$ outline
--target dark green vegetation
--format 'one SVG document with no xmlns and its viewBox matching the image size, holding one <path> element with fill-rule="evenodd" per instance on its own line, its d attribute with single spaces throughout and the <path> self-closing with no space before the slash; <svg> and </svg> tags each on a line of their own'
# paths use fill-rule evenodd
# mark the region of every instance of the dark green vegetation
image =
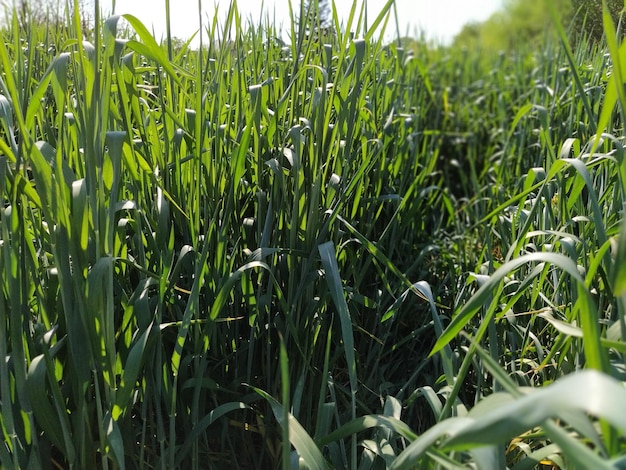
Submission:
<svg viewBox="0 0 626 470">
<path fill-rule="evenodd" d="M 478 468 L 623 468 L 625 464 L 626 230 L 623 219 L 626 183 L 623 142 L 626 99 L 622 85 L 626 50 L 617 46 L 609 15 L 604 16 L 610 55 L 596 45 L 552 46 L 488 58 L 455 50 L 406 50 L 378 39 L 392 3 L 369 31 L 363 28 L 363 13 L 356 9 L 343 30 L 334 16 L 334 32 L 318 42 L 293 25 L 291 44 L 284 45 L 270 23 L 244 30 L 232 9 L 224 29 L 213 23 L 202 53 L 159 45 L 135 18 L 125 17 L 135 35 L 119 32 L 120 18 L 96 19 L 93 37 L 84 38 L 77 6 L 68 19 L 69 30 L 34 27 L 23 30 L 16 19 L 2 30 L 0 98 L 0 384 L 1 462 L 3 468 L 298 468 L 357 468 L 361 469 L 456 468 L 473 462 Z"/>
</svg>

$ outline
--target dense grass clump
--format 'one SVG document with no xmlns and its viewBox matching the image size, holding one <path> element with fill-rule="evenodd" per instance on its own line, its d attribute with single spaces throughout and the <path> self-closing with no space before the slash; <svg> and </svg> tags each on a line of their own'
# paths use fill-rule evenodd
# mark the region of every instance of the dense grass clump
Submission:
<svg viewBox="0 0 626 470">
<path fill-rule="evenodd" d="M 93 32 L 82 27 L 77 5 L 58 30 L 35 24 L 24 30 L 15 19 L 1 29 L 0 122 L 0 420 L 5 442 L 0 446 L 1 468 L 391 468 L 597 468 L 622 467 L 625 461 L 626 248 L 624 134 L 623 49 L 606 14 L 607 51 L 594 45 L 552 44 L 540 52 L 520 50 L 513 56 L 434 48 L 409 41 L 384 42 L 382 32 L 394 11 L 391 0 L 368 30 L 356 3 L 345 25 L 336 17 L 324 35 L 307 36 L 316 26 L 292 22 L 288 43 L 271 23 L 244 27 L 234 5 L 223 24 L 204 25 L 210 41 L 197 50 L 167 39 L 162 45 L 131 15 L 100 20 L 97 5 Z"/>
</svg>

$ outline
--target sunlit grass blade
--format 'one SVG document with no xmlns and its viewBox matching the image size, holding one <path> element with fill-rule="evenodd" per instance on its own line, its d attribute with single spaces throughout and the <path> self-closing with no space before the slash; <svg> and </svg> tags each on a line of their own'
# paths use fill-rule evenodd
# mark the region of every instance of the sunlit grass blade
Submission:
<svg viewBox="0 0 626 470">
<path fill-rule="evenodd" d="M 447 344 L 464 328 L 477 312 L 491 296 L 497 285 L 512 271 L 525 264 L 534 262 L 549 263 L 561 268 L 580 284 L 584 285 L 584 280 L 581 278 L 575 263 L 570 259 L 564 256 L 551 253 L 535 253 L 522 256 L 510 261 L 499 268 L 478 290 L 472 297 L 459 311 L 455 316 L 442 335 L 437 341 L 431 352 L 431 355 L 437 352 Z"/>
<path fill-rule="evenodd" d="M 584 371 L 562 379 L 555 384 L 514 399 L 503 400 L 497 395 L 486 398 L 477 411 L 464 418 L 451 418 L 440 423 L 414 441 L 407 448 L 390 467 L 395 470 L 399 469 L 410 468 L 420 460 L 427 449 L 443 437 L 442 448 L 461 450 L 489 444 L 500 444 L 519 435 L 525 431 L 549 422 L 549 418 L 558 417 L 566 421 L 570 413 L 585 412 L 607 420 L 623 432 L 626 426 L 626 415 L 622 413 L 613 414 L 617 401 L 625 399 L 625 391 L 617 381 L 601 373 L 594 371 Z M 562 450 L 575 461 L 598 468 L 608 468 L 608 462 L 590 452 L 578 453 L 578 447 L 567 447 Z M 555 437 L 562 443 L 569 442 L 560 428 L 554 424 L 548 424 L 547 433 L 554 432 Z"/>
</svg>

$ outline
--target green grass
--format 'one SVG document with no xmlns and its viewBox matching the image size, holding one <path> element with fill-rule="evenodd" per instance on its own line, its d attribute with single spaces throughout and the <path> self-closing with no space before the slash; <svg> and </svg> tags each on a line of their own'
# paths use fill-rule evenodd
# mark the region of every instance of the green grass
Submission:
<svg viewBox="0 0 626 470">
<path fill-rule="evenodd" d="M 624 47 L 610 39 L 605 46 L 589 44 L 548 44 L 543 51 L 520 50 L 512 56 L 427 47 L 417 42 L 383 42 L 382 29 L 395 23 L 391 0 L 367 30 L 364 10 L 356 5 L 343 27 L 334 11 L 334 33 L 312 42 L 294 18 L 287 44 L 269 21 L 244 27 L 234 5 L 223 23 L 202 24 L 210 39 L 200 51 L 167 40 L 160 45 L 135 17 L 95 18 L 94 31 L 83 31 L 77 6 L 62 21 L 21 28 L 16 17 L 2 28 L 0 90 L 0 357 L 0 424 L 4 437 L 0 458 L 1 468 L 299 468 L 397 469 L 402 468 L 622 468 L 626 461 L 626 390 L 626 253 L 623 72 Z M 607 15 L 608 38 L 616 37 Z"/>
</svg>

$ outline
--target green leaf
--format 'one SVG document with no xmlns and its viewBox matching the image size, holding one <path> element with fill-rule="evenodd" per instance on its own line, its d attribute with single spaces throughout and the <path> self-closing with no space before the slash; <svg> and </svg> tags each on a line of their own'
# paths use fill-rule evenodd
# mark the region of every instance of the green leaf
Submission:
<svg viewBox="0 0 626 470">
<path fill-rule="evenodd" d="M 288 424 L 284 422 L 284 413 L 283 406 L 271 396 L 264 391 L 255 387 L 251 387 L 270 404 L 274 415 L 280 426 L 289 426 L 289 431 L 290 441 L 309 470 L 324 470 L 329 468 L 319 448 L 303 427 L 291 413 L 288 414 L 289 418 Z"/>
<path fill-rule="evenodd" d="M 379 415 L 366 415 L 352 420 L 339 428 L 318 440 L 318 446 L 325 446 L 332 442 L 337 441 L 356 434 L 368 429 L 377 428 L 388 430 L 401 436 L 410 441 L 417 439 L 418 435 L 413 431 L 405 423 L 398 419 L 389 416 Z"/>
<path fill-rule="evenodd" d="M 116 396 L 116 402 L 113 409 L 112 416 L 113 421 L 117 421 L 121 415 L 126 414 L 130 409 L 129 404 L 132 393 L 135 389 L 136 382 L 142 365 L 146 360 L 145 354 L 145 349 L 149 336 L 152 331 L 153 323 L 151 323 L 131 347 L 130 351 L 123 365 L 123 370 L 120 384 Z"/>
<path fill-rule="evenodd" d="M 271 272 L 271 270 L 266 263 L 259 261 L 251 261 L 240 267 L 235 272 L 231 273 L 221 287 L 215 300 L 211 308 L 210 315 L 210 320 L 215 320 L 218 316 L 226 301 L 230 294 L 231 289 L 233 288 L 240 279 L 244 272 L 256 268 L 261 268 Z"/>
<path fill-rule="evenodd" d="M 538 426 L 544 426 L 548 435 L 563 444 L 562 451 L 569 458 L 583 465 L 579 468 L 610 468 L 608 463 L 590 450 L 584 451 L 580 448 L 585 446 L 576 439 L 566 439 L 565 431 L 550 419 L 555 418 L 571 423 L 570 418 L 582 413 L 589 414 L 607 421 L 623 433 L 626 432 L 626 409 L 622 405 L 626 399 L 626 390 L 619 382 L 607 375 L 593 370 L 586 370 L 560 379 L 553 384 L 544 388 L 530 391 L 526 394 L 514 399 L 502 400 L 502 393 L 485 398 L 481 404 L 481 413 L 476 412 L 461 418 L 450 418 L 439 423 L 420 436 L 407 447 L 391 466 L 389 470 L 411 469 L 420 462 L 425 453 L 441 440 L 440 448 L 447 451 L 456 451 L 474 449 L 482 446 L 501 445 L 525 432 Z"/>
<path fill-rule="evenodd" d="M 29 367 L 26 379 L 27 385 L 26 389 L 34 417 L 44 432 L 46 436 L 65 456 L 68 462 L 73 462 L 75 458 L 75 452 L 70 435 L 70 431 L 66 413 L 66 408 L 64 403 L 51 403 L 47 392 L 49 389 L 46 378 L 48 374 L 46 360 L 43 354 L 35 357 L 32 361 Z M 60 392 L 58 396 L 60 399 Z"/>
<path fill-rule="evenodd" d="M 454 317 L 452 321 L 443 334 L 439 337 L 430 354 L 431 356 L 440 350 L 446 345 L 465 327 L 478 311 L 492 295 L 498 284 L 510 273 L 523 265 L 536 262 L 541 263 L 549 263 L 561 268 L 569 274 L 579 283 L 584 286 L 584 281 L 578 271 L 576 264 L 569 258 L 563 255 L 552 253 L 531 253 L 520 257 L 510 261 L 501 266 L 479 289 Z"/>
<path fill-rule="evenodd" d="M 191 449 L 192 445 L 204 434 L 209 426 L 227 414 L 237 410 L 249 409 L 249 407 L 245 404 L 241 402 L 228 402 L 217 407 L 201 419 L 194 427 L 188 435 L 184 443 L 176 449 L 176 467 L 180 466 Z"/>
<path fill-rule="evenodd" d="M 117 420 L 111 418 L 111 414 L 107 413 L 104 418 L 104 425 L 106 432 L 107 443 L 108 447 L 107 451 L 107 455 L 111 456 L 121 470 L 125 470 L 125 462 L 124 445 L 121 432 Z"/>
<path fill-rule="evenodd" d="M 173 64 L 168 58 L 164 50 L 158 45 L 153 36 L 138 18 L 129 14 L 124 14 L 123 17 L 131 26 L 135 31 L 143 43 L 131 40 L 126 43 L 127 47 L 135 51 L 156 62 L 165 69 L 168 74 L 172 78 L 181 86 L 181 77 L 192 78 L 194 77 Z"/>
<path fill-rule="evenodd" d="M 626 218 L 624 218 L 621 224 L 621 228 L 620 233 L 617 239 L 617 248 L 613 265 L 612 276 L 612 288 L 615 295 L 626 299 Z"/>
</svg>

